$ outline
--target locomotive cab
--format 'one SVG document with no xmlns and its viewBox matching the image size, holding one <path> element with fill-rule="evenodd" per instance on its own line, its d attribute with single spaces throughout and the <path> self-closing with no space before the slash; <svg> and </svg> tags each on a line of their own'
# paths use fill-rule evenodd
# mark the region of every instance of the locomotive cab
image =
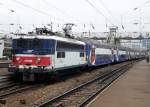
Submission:
<svg viewBox="0 0 150 107">
<path fill-rule="evenodd" d="M 54 67 L 52 60 L 54 56 L 55 48 L 55 40 L 47 39 L 38 38 L 34 37 L 25 37 L 21 38 L 17 37 L 19 38 L 14 38 L 12 44 L 12 61 L 10 66 L 9 67 L 9 71 L 12 72 L 17 73 L 21 73 L 23 75 L 24 81 L 26 78 L 24 77 L 30 77 L 26 80 L 29 80 L 29 78 L 32 78 L 34 81 L 33 77 L 34 77 L 33 75 L 27 76 L 29 74 L 40 73 L 47 72 L 52 69 L 53 69 L 53 65 Z"/>
</svg>

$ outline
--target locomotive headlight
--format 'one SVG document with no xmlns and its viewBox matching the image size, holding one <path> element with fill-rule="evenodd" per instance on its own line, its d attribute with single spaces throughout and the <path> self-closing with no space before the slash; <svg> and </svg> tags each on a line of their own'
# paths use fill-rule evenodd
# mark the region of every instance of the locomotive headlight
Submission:
<svg viewBox="0 0 150 107">
<path fill-rule="evenodd" d="M 37 56 L 36 63 L 40 63 L 41 59 L 42 58 L 38 57 Z"/>
<path fill-rule="evenodd" d="M 20 59 L 20 57 L 17 57 L 16 60 L 19 61 Z"/>
<path fill-rule="evenodd" d="M 21 63 L 21 58 L 20 57 L 16 57 L 16 60 L 18 64 Z"/>
<path fill-rule="evenodd" d="M 39 57 L 38 56 L 37 61 L 40 61 L 42 59 Z"/>
</svg>

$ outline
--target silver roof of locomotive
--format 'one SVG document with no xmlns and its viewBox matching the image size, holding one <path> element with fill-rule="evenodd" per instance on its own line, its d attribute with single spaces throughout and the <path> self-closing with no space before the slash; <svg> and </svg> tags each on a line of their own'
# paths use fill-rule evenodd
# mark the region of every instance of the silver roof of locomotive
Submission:
<svg viewBox="0 0 150 107">
<path fill-rule="evenodd" d="M 74 39 L 62 37 L 54 35 L 49 35 L 51 36 L 45 35 L 25 35 L 21 36 L 17 35 L 12 38 L 13 39 L 21 39 L 19 38 L 28 39 L 36 39 L 34 38 L 41 39 L 51 39 L 59 41 L 62 41 L 70 43 L 80 44 L 84 45 L 86 44 L 82 41 L 81 41 Z"/>
</svg>

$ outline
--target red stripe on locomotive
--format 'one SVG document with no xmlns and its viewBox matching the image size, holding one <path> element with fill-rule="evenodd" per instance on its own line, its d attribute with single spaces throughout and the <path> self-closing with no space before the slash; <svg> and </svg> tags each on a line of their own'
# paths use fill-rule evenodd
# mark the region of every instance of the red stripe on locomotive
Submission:
<svg viewBox="0 0 150 107">
<path fill-rule="evenodd" d="M 47 66 L 51 65 L 51 58 L 50 57 L 40 56 L 41 57 L 37 56 L 13 56 L 12 59 L 12 64 L 15 65 L 26 65 L 41 66 Z"/>
</svg>

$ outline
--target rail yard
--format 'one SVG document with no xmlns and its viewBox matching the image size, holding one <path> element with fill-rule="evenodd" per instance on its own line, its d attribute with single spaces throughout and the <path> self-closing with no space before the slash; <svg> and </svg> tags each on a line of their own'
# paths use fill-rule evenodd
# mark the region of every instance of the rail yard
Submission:
<svg viewBox="0 0 150 107">
<path fill-rule="evenodd" d="M 53 104 L 52 107 L 55 106 L 69 106 L 67 107 L 74 106 L 82 106 L 84 105 L 92 99 L 93 96 L 93 99 L 95 95 L 99 93 L 107 87 L 113 81 L 120 75 L 123 73 L 133 65 L 136 61 L 128 61 L 130 62 L 125 62 L 120 64 L 112 65 L 108 65 L 111 67 L 107 68 L 109 66 L 105 66 L 100 69 L 100 68 L 72 76 L 71 77 L 69 76 L 60 81 L 56 81 L 45 84 L 46 83 L 34 83 L 30 84 L 28 83 L 20 84 L 15 82 L 15 84 L 13 83 L 15 85 L 10 86 L 7 85 L 9 84 L 2 84 L 1 93 L 0 91 L 1 101 L 6 103 L 2 104 L 4 103 L 1 104 L 7 106 L 13 106 L 11 105 L 18 106 L 27 106 L 25 107 L 34 106 L 45 107 L 45 106 Z M 7 91 L 8 86 L 10 91 Z M 97 87 L 93 86 L 95 85 L 99 87 Z M 90 86 L 91 88 L 91 93 L 90 90 Z M 73 96 L 70 95 L 73 94 Z M 87 90 L 88 87 L 88 92 Z M 64 98 L 67 97 L 69 98 Z"/>
<path fill-rule="evenodd" d="M 150 28 L 149 11 L 150 0 L 126 0 L 122 1 L 118 0 L 56 0 L 2 0 L 0 3 L 0 81 L 0 107 L 149 107 L 150 103 L 150 71 Z"/>
</svg>

